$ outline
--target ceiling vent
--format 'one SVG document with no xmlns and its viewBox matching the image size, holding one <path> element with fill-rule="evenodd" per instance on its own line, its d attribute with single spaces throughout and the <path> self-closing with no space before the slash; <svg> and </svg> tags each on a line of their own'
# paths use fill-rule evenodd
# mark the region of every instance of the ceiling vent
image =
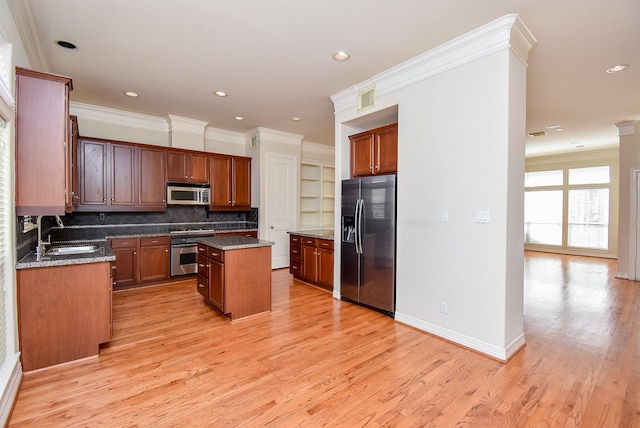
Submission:
<svg viewBox="0 0 640 428">
<path fill-rule="evenodd" d="M 375 86 L 373 86 L 358 92 L 358 96 L 357 111 L 359 112 L 367 109 L 375 105 Z"/>
<path fill-rule="evenodd" d="M 546 132 L 544 131 L 536 131 L 538 132 L 533 132 L 528 134 L 529 137 L 536 137 L 546 135 Z"/>
</svg>

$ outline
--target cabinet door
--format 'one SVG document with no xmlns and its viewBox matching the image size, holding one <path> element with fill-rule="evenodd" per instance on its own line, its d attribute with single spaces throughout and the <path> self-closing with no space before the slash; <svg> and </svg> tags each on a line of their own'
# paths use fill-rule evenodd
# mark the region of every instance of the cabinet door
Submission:
<svg viewBox="0 0 640 428">
<path fill-rule="evenodd" d="M 303 245 L 302 248 L 302 279 L 309 282 L 315 283 L 317 280 L 317 249 L 314 247 Z"/>
<path fill-rule="evenodd" d="M 140 147 L 138 155 L 138 205 L 149 208 L 155 207 L 164 209 L 166 206 L 166 198 L 165 157 L 166 151 L 163 149 L 157 149 L 145 147 Z"/>
<path fill-rule="evenodd" d="M 114 282 L 116 286 L 123 286 L 138 283 L 138 257 L 137 248 L 127 247 L 129 248 L 114 248 L 113 251 L 116 257 L 114 275 Z"/>
<path fill-rule="evenodd" d="M 203 183 L 208 184 L 210 180 L 209 179 L 209 156 L 202 154 L 190 154 L 190 181 L 196 183 Z"/>
<path fill-rule="evenodd" d="M 231 177 L 232 187 L 232 205 L 236 207 L 251 207 L 251 158 L 233 158 L 232 179 Z"/>
<path fill-rule="evenodd" d="M 317 281 L 320 286 L 327 289 L 333 289 L 333 250 L 319 248 L 317 251 L 318 253 L 318 272 Z"/>
<path fill-rule="evenodd" d="M 231 158 L 227 156 L 211 156 L 210 160 L 211 198 L 210 207 L 227 207 L 231 206 L 231 185 L 230 181 L 231 173 Z"/>
<path fill-rule="evenodd" d="M 397 124 L 380 129 L 375 135 L 375 153 L 374 174 L 388 174 L 397 172 L 397 149 L 398 145 Z"/>
<path fill-rule="evenodd" d="M 374 151 L 374 143 L 373 134 L 369 133 L 365 134 L 360 134 L 351 138 L 351 177 L 368 176 L 373 174 Z"/>
<path fill-rule="evenodd" d="M 156 245 L 152 246 L 140 246 L 140 282 L 156 281 L 169 279 L 170 275 L 170 262 L 169 245 Z"/>
<path fill-rule="evenodd" d="M 167 156 L 167 180 L 171 182 L 188 182 L 187 167 L 187 154 L 183 152 L 168 151 Z"/>
<path fill-rule="evenodd" d="M 225 293 L 225 285 L 224 264 L 210 259 L 209 262 L 209 299 L 212 304 L 224 313 L 225 311 L 224 305 Z"/>
<path fill-rule="evenodd" d="M 79 187 L 79 205 L 107 205 L 107 143 L 88 140 L 80 140 L 78 148 L 79 178 L 78 189 Z"/>
<path fill-rule="evenodd" d="M 111 199 L 110 201 L 112 205 L 120 205 L 131 206 L 135 205 L 135 172 L 136 166 L 135 147 L 130 145 L 111 144 Z"/>
</svg>

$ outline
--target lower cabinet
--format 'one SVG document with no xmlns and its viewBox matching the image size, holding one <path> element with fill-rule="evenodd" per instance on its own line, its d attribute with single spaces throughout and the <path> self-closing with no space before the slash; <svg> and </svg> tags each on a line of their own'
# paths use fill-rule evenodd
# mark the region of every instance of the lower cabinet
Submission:
<svg viewBox="0 0 640 428">
<path fill-rule="evenodd" d="M 271 310 L 271 247 L 255 247 L 229 250 L 225 251 L 198 243 L 198 264 L 197 289 L 207 302 L 232 320 Z"/>
<path fill-rule="evenodd" d="M 290 236 L 290 272 L 294 277 L 298 279 L 331 291 L 333 290 L 333 241 L 328 239 L 324 239 L 292 234 Z"/>
<path fill-rule="evenodd" d="M 112 287 L 110 261 L 84 264 L 23 269 L 17 270 L 17 290 L 19 337 L 22 367 L 25 372 L 92 356 L 98 355 L 100 344 L 110 341 L 112 329 L 111 309 Z"/>
<path fill-rule="evenodd" d="M 114 283 L 116 288 L 150 282 L 166 280 L 170 279 L 170 238 L 167 236 L 156 236 L 152 237 L 132 238 L 119 238 L 111 240 L 111 246 L 116 257 L 114 276 Z"/>
</svg>

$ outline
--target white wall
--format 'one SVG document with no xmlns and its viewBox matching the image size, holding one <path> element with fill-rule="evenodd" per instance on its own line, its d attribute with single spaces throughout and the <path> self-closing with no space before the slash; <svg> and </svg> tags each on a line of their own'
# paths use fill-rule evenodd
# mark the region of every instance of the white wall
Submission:
<svg viewBox="0 0 640 428">
<path fill-rule="evenodd" d="M 379 83 L 376 111 L 397 105 L 399 127 L 398 150 L 396 319 L 500 359 L 506 359 L 524 344 L 523 322 L 523 194 L 526 90 L 526 63 L 507 45 L 492 44 L 492 49 L 481 48 L 459 57 L 459 64 L 434 71 L 426 67 L 424 80 L 418 80 L 407 65 L 401 65 L 404 73 L 417 83 L 409 85 L 394 84 L 386 88 Z M 343 178 L 348 178 L 348 136 L 354 128 L 343 126 L 359 116 L 354 108 L 343 108 L 338 100 L 336 112 L 336 134 L 341 146 L 336 155 L 336 164 Z M 490 224 L 475 223 L 476 210 L 490 211 Z M 448 315 L 440 313 L 440 301 L 448 302 Z M 448 211 L 449 221 L 443 224 L 439 218 L 442 210 Z M 472 36 L 484 43 L 484 28 Z M 437 53 L 428 52 L 425 57 L 437 57 Z M 442 49 L 443 55 L 457 50 Z"/>
<path fill-rule="evenodd" d="M 636 251 L 636 237 L 630 235 L 637 232 L 633 224 L 635 219 L 631 215 L 633 211 L 632 203 L 635 199 L 632 195 L 632 170 L 640 167 L 640 122 L 623 122 L 616 125 L 620 128 L 620 159 L 619 182 L 619 208 L 617 276 L 622 278 L 633 279 L 640 277 L 640 273 L 635 265 Z"/>
</svg>

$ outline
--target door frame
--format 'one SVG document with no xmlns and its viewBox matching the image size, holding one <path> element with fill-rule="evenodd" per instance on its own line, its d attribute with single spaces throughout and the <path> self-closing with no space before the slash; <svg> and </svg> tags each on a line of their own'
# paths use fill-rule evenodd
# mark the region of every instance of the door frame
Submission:
<svg viewBox="0 0 640 428">
<path fill-rule="evenodd" d="M 639 280 L 638 275 L 639 271 L 640 241 L 640 207 L 638 206 L 640 203 L 640 168 L 631 168 L 631 187 L 629 225 L 630 234 L 629 245 L 629 274 L 628 279 L 633 280 Z"/>
</svg>

